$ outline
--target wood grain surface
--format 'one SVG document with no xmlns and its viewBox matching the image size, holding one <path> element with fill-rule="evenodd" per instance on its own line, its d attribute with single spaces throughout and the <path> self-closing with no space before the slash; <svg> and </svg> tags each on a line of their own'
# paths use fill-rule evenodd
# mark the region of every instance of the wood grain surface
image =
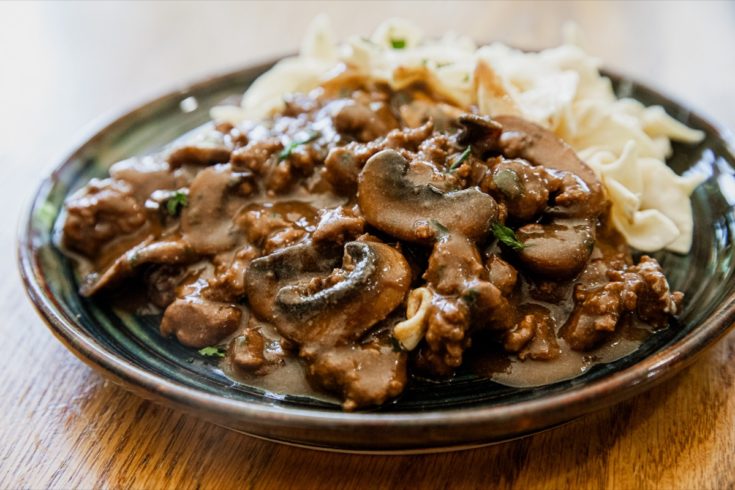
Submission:
<svg viewBox="0 0 735 490">
<path fill-rule="evenodd" d="M 735 2 L 507 3 L 414 2 L 366 3 L 78 3 L 43 3 L 0 3 L 0 217 L 0 445 L 0 488 L 665 488 L 735 488 L 735 333 L 728 336 L 683 374 L 629 401 L 548 432 L 501 445 L 456 453 L 393 457 L 330 454 L 282 446 L 240 435 L 141 399 L 108 382 L 71 355 L 51 336 L 26 299 L 16 271 L 14 245 L 17 223 L 38 182 L 93 118 L 122 108 L 183 81 L 296 49 L 306 21 L 321 10 L 330 13 L 339 34 L 368 33 L 383 17 L 410 17 L 429 32 L 462 31 L 480 40 L 500 39 L 524 47 L 552 46 L 559 41 L 562 22 L 573 19 L 586 31 L 588 49 L 611 67 L 652 84 L 735 128 L 735 62 Z"/>
</svg>

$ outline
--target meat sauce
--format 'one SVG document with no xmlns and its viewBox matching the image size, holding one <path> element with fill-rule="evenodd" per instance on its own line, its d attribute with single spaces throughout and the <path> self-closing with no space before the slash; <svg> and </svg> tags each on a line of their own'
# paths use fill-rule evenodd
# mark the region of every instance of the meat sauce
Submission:
<svg viewBox="0 0 735 490">
<path fill-rule="evenodd" d="M 61 245 L 79 258 L 83 296 L 144 293 L 147 306 L 162 311 L 160 333 L 193 348 L 217 347 L 227 353 L 223 365 L 230 376 L 280 393 L 334 395 L 346 410 L 379 405 L 400 396 L 412 376 L 448 379 L 465 363 L 483 375 L 513 386 L 537 386 L 578 375 L 594 362 L 605 362 L 633 352 L 646 332 L 665 327 L 682 306 L 683 294 L 671 291 L 658 262 L 644 255 L 636 265 L 626 244 L 609 223 L 606 193 L 594 174 L 566 144 L 541 127 L 511 115 L 492 118 L 454 107 L 419 84 L 399 91 L 346 74 L 326 87 L 288 98 L 284 109 L 267 120 L 205 126 L 177 141 L 160 154 L 123 161 L 110 167 L 110 178 L 93 180 L 67 200 Z"/>
</svg>

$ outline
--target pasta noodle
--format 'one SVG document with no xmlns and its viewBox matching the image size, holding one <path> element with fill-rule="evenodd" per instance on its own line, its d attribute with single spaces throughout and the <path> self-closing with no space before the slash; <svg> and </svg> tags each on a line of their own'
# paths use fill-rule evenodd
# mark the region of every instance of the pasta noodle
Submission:
<svg viewBox="0 0 735 490">
<path fill-rule="evenodd" d="M 450 33 L 437 40 L 426 39 L 418 27 L 404 20 L 390 19 L 380 25 L 369 39 L 354 37 L 341 44 L 336 43 L 326 17 L 320 15 L 311 24 L 299 55 L 282 60 L 256 80 L 245 93 L 240 107 L 215 107 L 212 112 L 213 119 L 235 124 L 247 119 L 261 119 L 283 107 L 283 95 L 292 92 L 307 92 L 326 82 L 347 67 L 372 79 L 386 82 L 397 90 L 419 78 L 460 107 L 489 115 L 514 114 L 544 126 L 569 143 L 597 174 L 606 189 L 612 204 L 612 222 L 634 248 L 647 252 L 665 249 L 680 253 L 688 252 L 692 244 L 693 222 L 689 197 L 701 180 L 699 176 L 677 176 L 664 162 L 671 153 L 671 140 L 694 143 L 703 139 L 703 133 L 689 128 L 671 117 L 660 106 L 646 107 L 634 99 L 616 99 L 610 80 L 600 75 L 600 62 L 571 42 L 536 53 L 526 53 L 498 43 L 478 48 L 469 38 Z"/>
</svg>

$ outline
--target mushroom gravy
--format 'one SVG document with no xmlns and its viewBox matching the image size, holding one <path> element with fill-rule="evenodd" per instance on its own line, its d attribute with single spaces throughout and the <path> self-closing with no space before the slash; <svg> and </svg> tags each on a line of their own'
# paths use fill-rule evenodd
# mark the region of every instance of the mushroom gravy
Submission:
<svg viewBox="0 0 735 490">
<path fill-rule="evenodd" d="M 682 306 L 683 294 L 671 291 L 659 263 L 644 255 L 636 265 L 624 240 L 608 223 L 609 202 L 597 177 L 564 142 L 542 127 L 513 116 L 486 117 L 454 107 L 418 83 L 398 92 L 347 74 L 308 94 L 289 96 L 284 110 L 263 121 L 204 126 L 157 155 L 130 159 L 111 166 L 109 179 L 95 180 L 67 199 L 61 244 L 80 257 L 81 295 L 125 294 L 130 285 L 145 293 L 149 306 L 162 310 L 160 332 L 206 355 L 223 355 L 227 374 L 273 391 L 330 393 L 348 410 L 379 405 L 400 396 L 413 374 L 439 379 L 450 377 L 469 357 L 471 366 L 499 382 L 515 386 L 532 386 L 577 376 L 592 363 L 610 361 L 633 351 L 647 331 L 666 327 Z"/>
</svg>

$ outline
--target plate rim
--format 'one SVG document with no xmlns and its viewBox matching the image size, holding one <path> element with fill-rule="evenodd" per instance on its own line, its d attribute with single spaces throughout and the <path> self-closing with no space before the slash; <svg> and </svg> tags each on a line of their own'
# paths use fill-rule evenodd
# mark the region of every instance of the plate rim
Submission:
<svg viewBox="0 0 735 490">
<path fill-rule="evenodd" d="M 40 267 L 32 236 L 32 216 L 57 180 L 60 169 L 113 128 L 135 118 L 142 112 L 170 98 L 184 97 L 187 93 L 263 71 L 282 58 L 249 64 L 175 87 L 127 108 L 95 120 L 84 128 L 82 134 L 64 157 L 57 159 L 50 174 L 42 179 L 20 219 L 17 237 L 17 262 L 26 293 L 39 314 L 54 335 L 78 358 L 140 396 L 169 402 L 184 410 L 193 409 L 201 415 L 227 418 L 234 417 L 248 424 L 313 429 L 322 429 L 327 425 L 334 429 L 350 430 L 371 428 L 392 429 L 443 429 L 475 426 L 482 423 L 502 424 L 512 420 L 517 422 L 534 415 L 543 417 L 547 426 L 600 409 L 628 398 L 672 376 L 693 362 L 705 351 L 735 327 L 735 290 L 722 298 L 716 309 L 689 334 L 661 350 L 626 368 L 568 391 L 548 395 L 537 399 L 475 407 L 455 407 L 442 410 L 400 412 L 345 412 L 312 408 L 287 407 L 236 400 L 202 391 L 127 363 L 123 358 L 107 350 L 94 338 L 76 327 L 76 320 L 65 315 L 50 292 Z M 660 96 L 677 107 L 685 110 L 712 134 L 716 135 L 730 154 L 735 156 L 735 138 L 730 131 L 701 112 L 645 84 L 605 68 L 602 75 L 619 80 L 629 80 L 642 89 Z M 529 427 L 529 433 L 542 427 L 535 428 Z"/>
</svg>

